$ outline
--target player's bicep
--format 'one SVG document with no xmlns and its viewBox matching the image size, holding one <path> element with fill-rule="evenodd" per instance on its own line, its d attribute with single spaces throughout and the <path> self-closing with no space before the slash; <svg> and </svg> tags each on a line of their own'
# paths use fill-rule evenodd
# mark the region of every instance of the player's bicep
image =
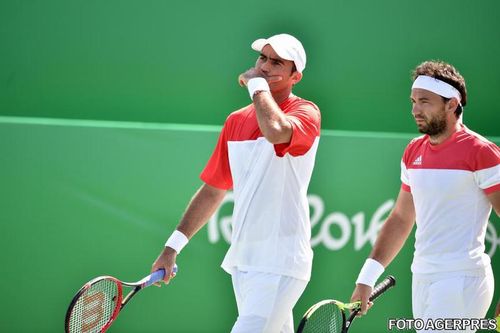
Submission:
<svg viewBox="0 0 500 333">
<path fill-rule="evenodd" d="M 208 201 L 214 202 L 214 205 L 218 206 L 223 199 L 226 194 L 227 190 L 218 188 L 205 183 L 201 186 L 200 190 L 200 194 L 204 196 Z"/>
<path fill-rule="evenodd" d="M 320 132 L 320 125 L 321 117 L 318 109 L 316 109 L 311 106 L 307 105 L 295 111 L 291 112 L 286 115 L 286 119 L 290 125 L 290 136 L 288 142 L 275 145 L 275 151 L 278 156 L 283 156 L 287 153 L 289 153 L 293 156 L 300 156 L 306 154 L 314 143 Z"/>
<path fill-rule="evenodd" d="M 391 213 L 392 217 L 409 226 L 413 226 L 414 221 L 416 216 L 413 198 L 412 193 L 401 189 L 400 191 L 393 210 Z"/>
<path fill-rule="evenodd" d="M 488 200 L 491 202 L 493 208 L 497 215 L 498 216 L 500 216 L 500 191 L 496 191 L 487 195 Z"/>
</svg>

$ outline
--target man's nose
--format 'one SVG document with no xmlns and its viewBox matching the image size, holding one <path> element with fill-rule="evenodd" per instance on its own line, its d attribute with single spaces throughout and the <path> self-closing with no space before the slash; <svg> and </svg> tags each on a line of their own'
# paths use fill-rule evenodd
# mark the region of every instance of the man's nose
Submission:
<svg viewBox="0 0 500 333">
<path fill-rule="evenodd" d="M 263 62 L 262 62 L 260 66 L 260 70 L 265 73 L 269 72 L 269 61 L 265 61 Z"/>
<path fill-rule="evenodd" d="M 420 113 L 421 110 L 420 109 L 416 103 L 414 105 L 413 103 L 412 110 L 413 111 L 411 111 L 413 115 L 415 115 L 419 113 Z"/>
</svg>

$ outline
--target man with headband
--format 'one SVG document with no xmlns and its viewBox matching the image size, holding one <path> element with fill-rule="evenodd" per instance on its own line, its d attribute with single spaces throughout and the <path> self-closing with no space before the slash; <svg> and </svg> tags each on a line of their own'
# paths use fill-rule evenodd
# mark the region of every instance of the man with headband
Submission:
<svg viewBox="0 0 500 333">
<path fill-rule="evenodd" d="M 416 238 L 413 262 L 411 267 L 413 275 L 412 290 L 413 317 L 423 319 L 425 323 L 440 318 L 484 318 L 492 301 L 494 286 L 493 275 L 489 257 L 485 252 L 485 235 L 489 216 L 493 207 L 497 215 L 500 214 L 500 148 L 467 128 L 460 119 L 467 100 L 465 80 L 453 66 L 439 61 L 428 61 L 418 65 L 413 74 L 413 84 L 411 92 L 412 113 L 419 131 L 425 135 L 413 139 L 407 146 L 401 162 L 401 177 L 402 185 L 394 208 L 382 228 L 370 255 L 361 269 L 352 297 L 353 301 L 362 300 L 362 314 L 371 306 L 368 298 L 376 281 L 401 249 L 416 222 Z M 475 332 L 473 327 L 456 327 L 455 332 Z M 418 332 L 434 332 L 425 329 Z"/>
<path fill-rule="evenodd" d="M 152 267 L 153 271 L 162 268 L 166 269 L 167 283 L 177 255 L 195 233 L 204 225 L 220 204 L 228 190 L 233 189 L 235 198 L 233 211 L 231 244 L 222 264 L 223 269 L 231 274 L 238 311 L 238 318 L 232 329 L 232 333 L 275 333 L 280 332 L 293 333 L 293 322 L 292 309 L 304 290 L 310 278 L 313 254 L 310 243 L 311 229 L 307 196 L 307 190 L 312 173 L 320 135 L 320 112 L 316 105 L 292 94 L 292 87 L 301 80 L 306 63 L 306 54 L 300 41 L 288 34 L 279 34 L 266 39 L 259 39 L 252 43 L 252 49 L 260 53 L 255 65 L 238 77 L 239 85 L 246 87 L 252 101 L 249 105 L 229 115 L 224 125 L 215 149 L 200 177 L 204 183 L 192 199 L 181 221 Z"/>
</svg>

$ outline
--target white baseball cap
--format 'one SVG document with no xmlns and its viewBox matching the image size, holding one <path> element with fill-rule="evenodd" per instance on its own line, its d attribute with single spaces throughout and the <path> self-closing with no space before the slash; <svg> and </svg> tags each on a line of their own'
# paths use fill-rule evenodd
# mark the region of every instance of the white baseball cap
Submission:
<svg viewBox="0 0 500 333">
<path fill-rule="evenodd" d="M 283 59 L 293 61 L 298 72 L 302 73 L 305 68 L 306 62 L 306 55 L 305 51 L 301 42 L 294 37 L 288 34 L 279 34 L 270 37 L 266 39 L 263 38 L 255 40 L 251 45 L 252 49 L 256 51 L 261 52 L 265 45 L 270 45 L 278 55 L 280 57 Z"/>
</svg>

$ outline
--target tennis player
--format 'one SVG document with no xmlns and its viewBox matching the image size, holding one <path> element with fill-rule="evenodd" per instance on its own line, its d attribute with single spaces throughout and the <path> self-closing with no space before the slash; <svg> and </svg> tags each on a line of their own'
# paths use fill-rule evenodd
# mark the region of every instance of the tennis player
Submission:
<svg viewBox="0 0 500 333">
<path fill-rule="evenodd" d="M 239 83 L 247 88 L 252 101 L 250 105 L 230 114 L 225 123 L 214 151 L 201 175 L 204 183 L 191 200 L 177 228 L 166 242 L 165 247 L 153 265 L 152 270 L 164 268 L 168 280 L 177 256 L 195 233 L 204 225 L 220 204 L 228 190 L 233 189 L 235 198 L 232 226 L 231 245 L 222 263 L 223 269 L 231 274 L 239 315 L 232 329 L 232 333 L 251 332 L 293 332 L 292 309 L 304 290 L 310 278 L 313 254 L 310 245 L 310 231 L 309 208 L 306 195 L 314 164 L 320 133 L 320 111 L 316 105 L 293 94 L 291 88 L 301 80 L 306 63 L 306 54 L 300 41 L 288 34 L 281 34 L 254 41 L 251 47 L 260 54 L 254 66 L 239 76 Z"/>
<path fill-rule="evenodd" d="M 414 70 L 411 94 L 412 110 L 418 129 L 424 135 L 414 139 L 407 146 L 401 162 L 401 189 L 394 208 L 384 225 L 370 255 L 361 270 L 351 300 L 361 300 L 363 314 L 369 309 L 368 298 L 376 281 L 401 249 L 412 229 L 415 219 L 417 225 L 414 257 L 411 268 L 413 273 L 412 294 L 413 314 L 415 318 L 427 319 L 448 318 L 484 318 L 492 301 L 494 286 L 493 275 L 489 257 L 485 252 L 485 236 L 488 220 L 492 207 L 500 215 L 500 151 L 499 147 L 467 128 L 461 121 L 463 108 L 467 103 L 466 81 L 452 65 L 438 61 L 428 61 L 421 64 Z"/>
</svg>

